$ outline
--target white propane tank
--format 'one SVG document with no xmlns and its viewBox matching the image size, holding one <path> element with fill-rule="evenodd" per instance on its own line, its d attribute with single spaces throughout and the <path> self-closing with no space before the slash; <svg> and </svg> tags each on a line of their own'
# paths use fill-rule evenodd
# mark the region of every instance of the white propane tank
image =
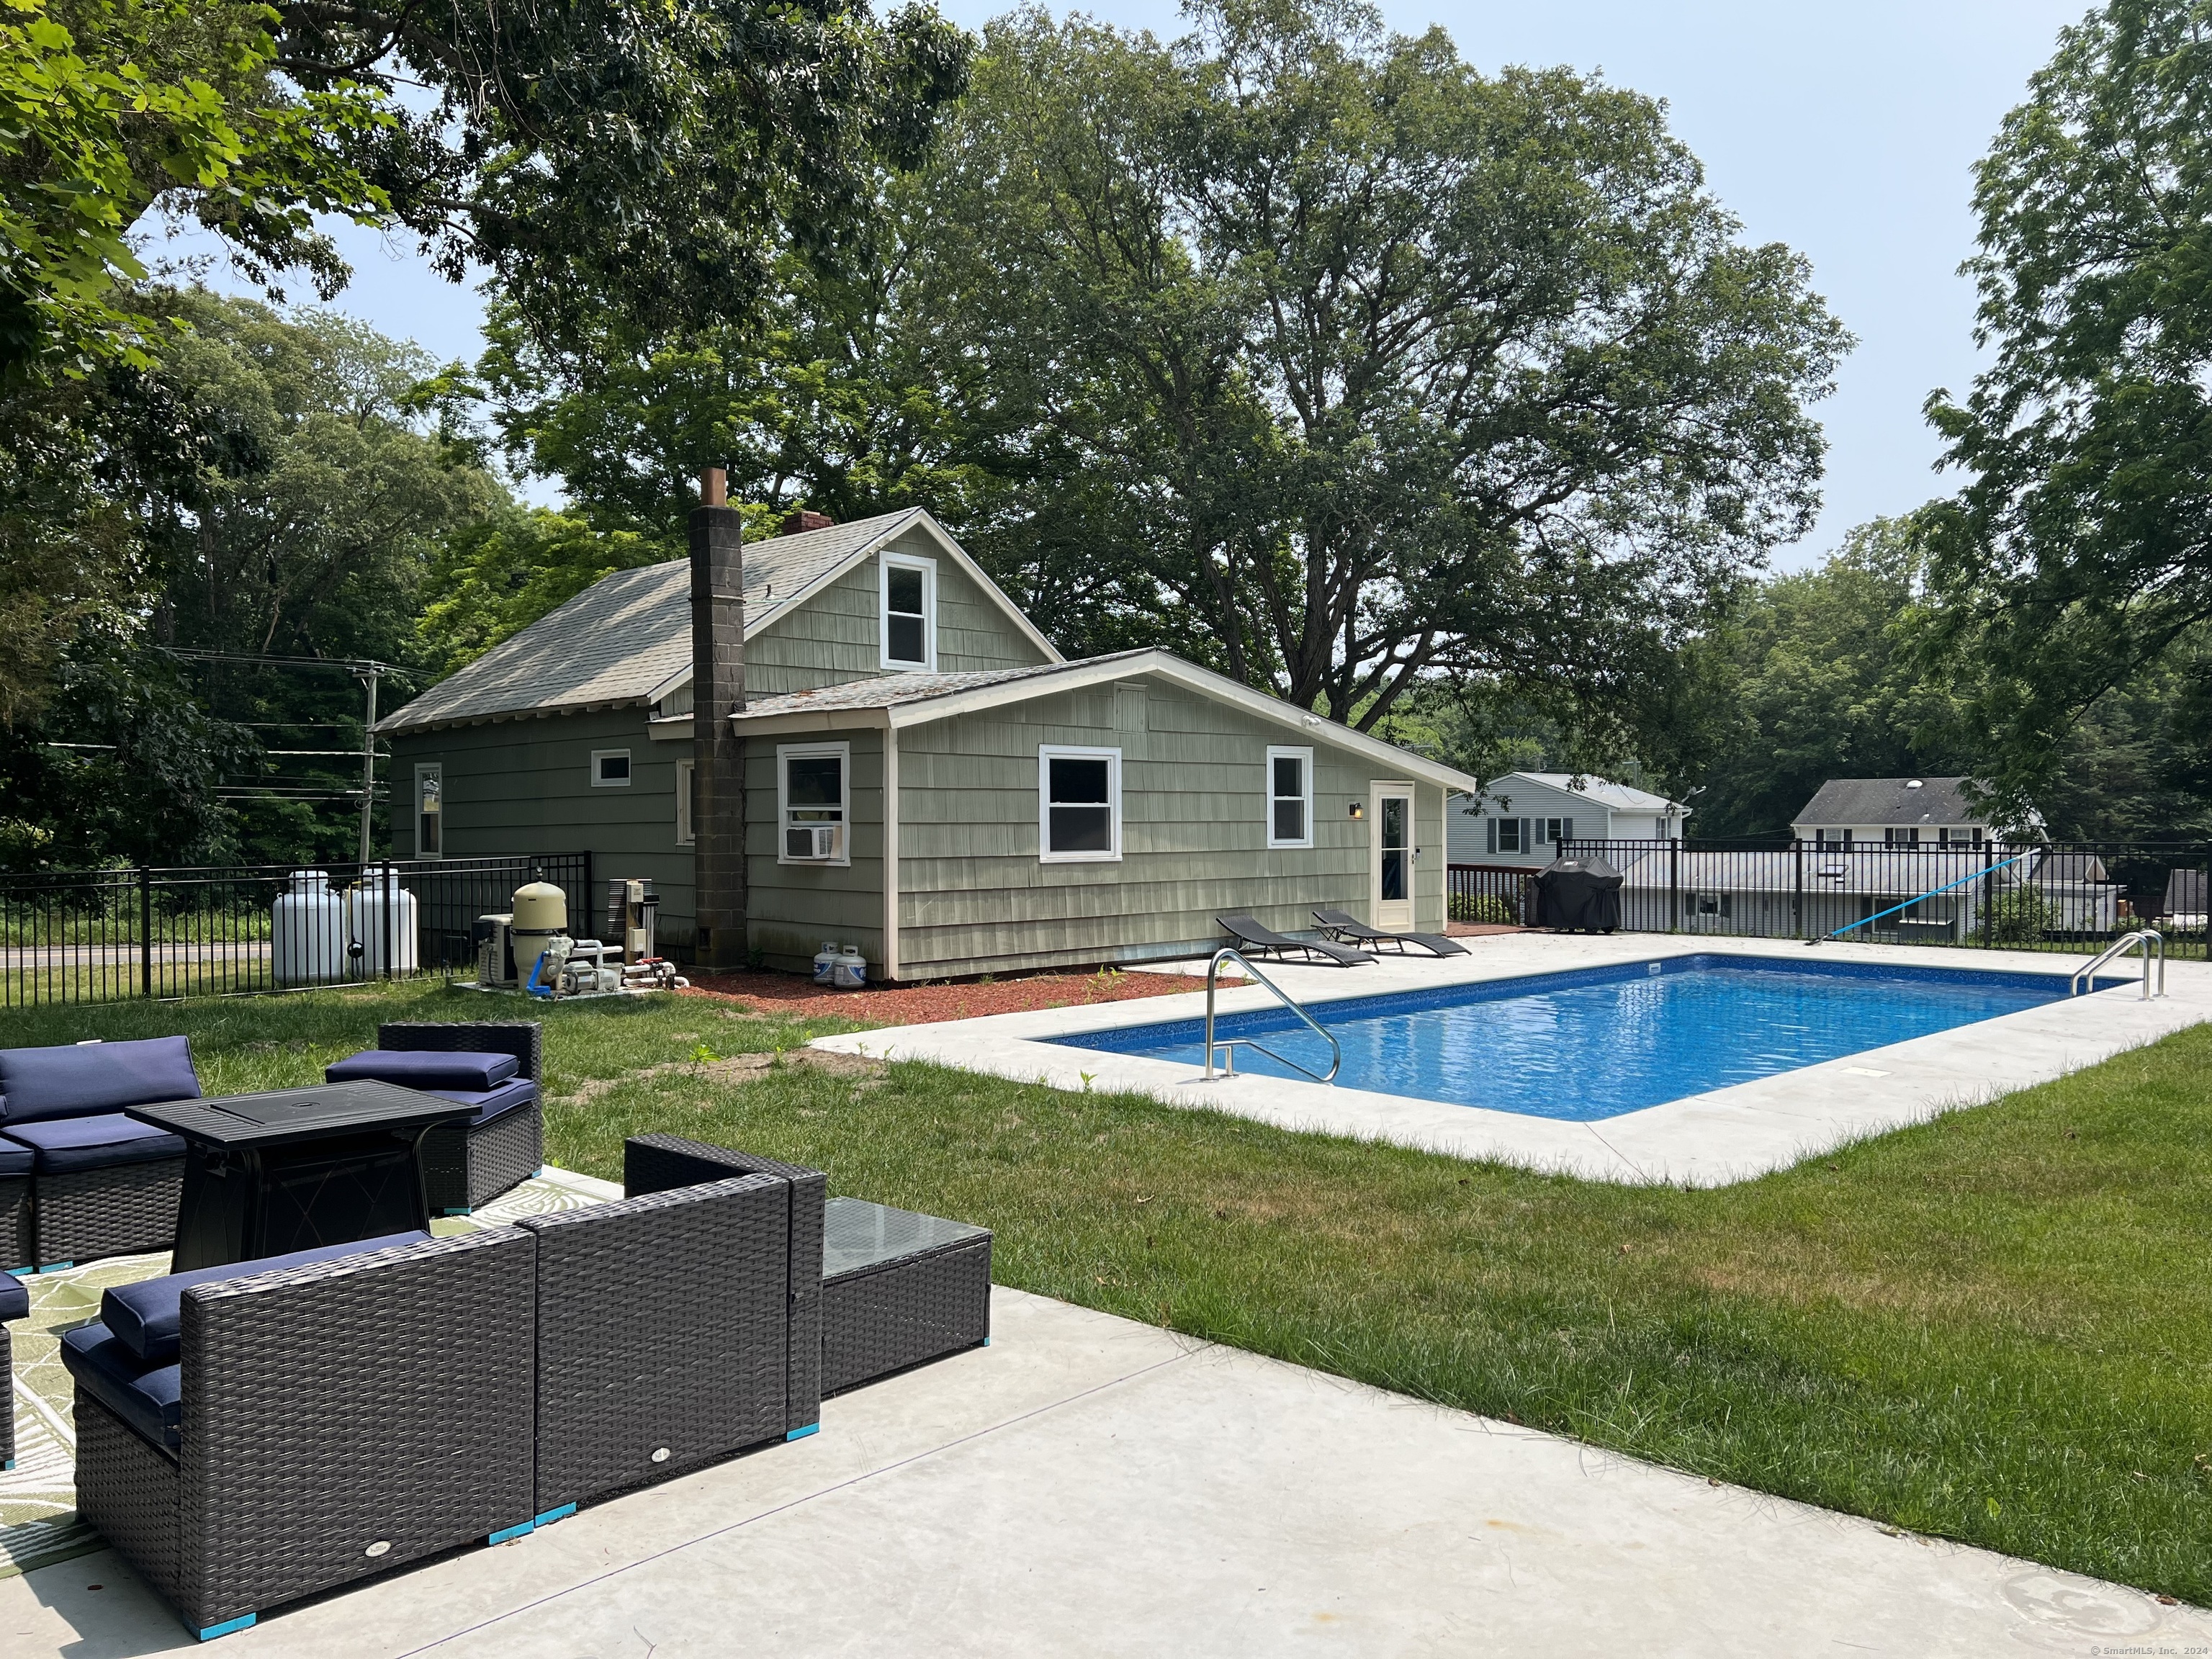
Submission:
<svg viewBox="0 0 2212 1659">
<path fill-rule="evenodd" d="M 337 983 L 349 977 L 348 933 L 344 899 L 331 889 L 327 872 L 318 868 L 295 872 L 288 879 L 286 890 L 276 897 L 272 907 L 271 964 L 275 983 L 283 987 Z"/>
<path fill-rule="evenodd" d="M 362 947 L 360 974 L 377 977 L 389 969 L 393 972 L 412 971 L 417 965 L 417 898 L 401 884 L 400 872 L 387 866 L 365 868 L 362 880 L 347 896 L 347 921 L 352 940 Z M 385 957 L 388 947 L 391 957 L 388 965 Z"/>
<path fill-rule="evenodd" d="M 556 885 L 542 881 L 531 883 L 515 890 L 511 900 L 513 954 L 519 981 L 526 988 L 533 968 L 553 939 L 566 933 L 568 927 L 565 891 Z"/>
<path fill-rule="evenodd" d="M 835 940 L 825 940 L 813 959 L 813 979 L 818 984 L 828 986 L 834 984 L 836 964 L 839 959 L 838 947 Z"/>
<path fill-rule="evenodd" d="M 838 989 L 855 989 L 863 988 L 866 982 L 866 966 L 865 959 L 856 946 L 848 944 L 835 958 L 833 984 Z"/>
</svg>

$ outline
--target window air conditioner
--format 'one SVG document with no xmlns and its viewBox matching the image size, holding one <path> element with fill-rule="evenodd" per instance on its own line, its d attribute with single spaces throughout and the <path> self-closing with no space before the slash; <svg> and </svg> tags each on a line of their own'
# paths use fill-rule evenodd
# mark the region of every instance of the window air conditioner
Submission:
<svg viewBox="0 0 2212 1659">
<path fill-rule="evenodd" d="M 787 827 L 787 857 L 794 860 L 824 860 L 839 857 L 842 827 L 834 823 Z"/>
</svg>

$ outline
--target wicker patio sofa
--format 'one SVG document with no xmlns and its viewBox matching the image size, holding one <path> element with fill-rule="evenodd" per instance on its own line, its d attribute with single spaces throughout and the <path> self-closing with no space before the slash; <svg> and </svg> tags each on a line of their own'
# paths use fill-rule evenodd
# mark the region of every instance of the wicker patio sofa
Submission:
<svg viewBox="0 0 2212 1659">
<path fill-rule="evenodd" d="M 434 1128 L 425 1136 L 421 1152 L 427 1206 L 431 1215 L 466 1216 L 533 1176 L 544 1166 L 541 1091 L 544 1079 L 542 1025 L 537 1022 L 390 1022 L 378 1026 L 377 1046 L 325 1068 L 325 1080 L 374 1079 L 416 1088 L 477 1107 L 477 1116 L 465 1123 Z"/>
<path fill-rule="evenodd" d="M 169 1249 L 173 1238 L 184 1165 L 184 1141 L 125 1115 L 126 1107 L 201 1097 L 186 1038 L 172 1037 L 0 1050 L 0 1267 L 51 1267 L 115 1255 Z"/>
<path fill-rule="evenodd" d="M 74 1379 L 78 1510 L 204 1639 L 248 1626 L 267 1609 L 475 1540 L 500 1540 L 531 1529 L 538 1241 L 523 1228 L 500 1227 L 445 1240 L 416 1235 L 210 1270 L 107 1291 L 100 1320 L 64 1334 L 62 1357 Z"/>
</svg>

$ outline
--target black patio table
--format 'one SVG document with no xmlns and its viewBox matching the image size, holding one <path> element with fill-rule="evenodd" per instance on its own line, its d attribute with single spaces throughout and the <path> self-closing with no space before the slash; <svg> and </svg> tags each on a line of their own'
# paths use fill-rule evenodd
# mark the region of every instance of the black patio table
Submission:
<svg viewBox="0 0 2212 1659">
<path fill-rule="evenodd" d="M 239 1096 L 148 1104 L 128 1109 L 130 1115 L 185 1138 L 188 1144 L 171 1271 L 183 1272 L 428 1227 L 420 1156 L 421 1141 L 428 1129 L 471 1116 L 473 1107 L 382 1081 L 354 1081 Z"/>
</svg>

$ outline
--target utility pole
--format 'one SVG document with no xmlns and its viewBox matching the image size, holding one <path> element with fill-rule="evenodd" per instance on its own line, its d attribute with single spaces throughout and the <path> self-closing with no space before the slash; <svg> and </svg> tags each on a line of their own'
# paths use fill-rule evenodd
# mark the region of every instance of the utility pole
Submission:
<svg viewBox="0 0 2212 1659">
<path fill-rule="evenodd" d="M 366 695 L 362 755 L 363 772 L 360 814 L 359 861 L 365 871 L 372 857 L 372 825 L 374 775 L 374 729 L 377 716 L 378 689 L 383 665 L 358 665 L 354 671 L 356 678 L 363 684 Z"/>
</svg>

